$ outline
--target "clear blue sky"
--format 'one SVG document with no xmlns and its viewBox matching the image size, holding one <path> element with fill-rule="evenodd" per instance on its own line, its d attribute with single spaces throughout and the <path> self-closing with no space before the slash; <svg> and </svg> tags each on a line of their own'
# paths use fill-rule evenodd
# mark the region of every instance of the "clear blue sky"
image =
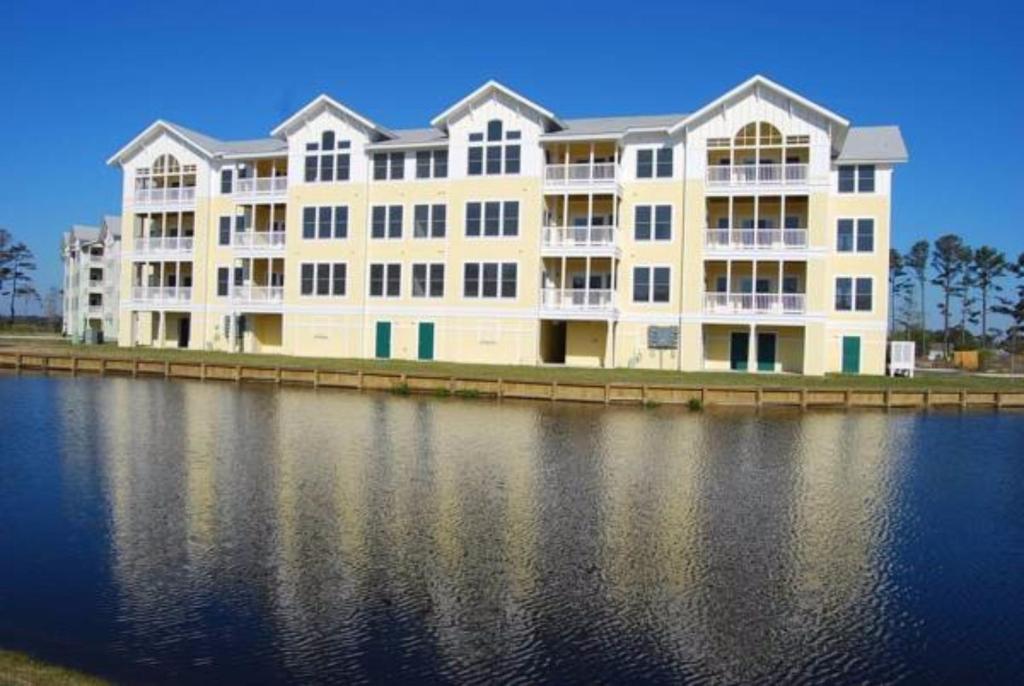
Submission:
<svg viewBox="0 0 1024 686">
<path fill-rule="evenodd" d="M 845 116 L 856 124 L 900 124 L 912 159 L 896 173 L 893 242 L 903 249 L 916 239 L 954 230 L 973 244 L 988 243 L 1015 255 L 1024 250 L 1024 84 L 1024 18 L 1012 2 L 797 2 L 581 3 L 578 9 L 557 3 L 425 3 L 414 9 L 388 3 L 248 2 L 234 9 L 216 2 L 124 3 L 12 1 L 0 7 L 0 223 L 31 246 L 40 260 L 39 286 L 59 284 L 58 236 L 71 223 L 96 223 L 102 213 L 119 211 L 120 173 L 104 165 L 107 157 L 159 116 L 225 138 L 259 137 L 319 92 L 327 92 L 388 127 L 417 127 L 488 78 L 496 78 L 566 117 L 690 111 L 758 71 Z"/>
</svg>

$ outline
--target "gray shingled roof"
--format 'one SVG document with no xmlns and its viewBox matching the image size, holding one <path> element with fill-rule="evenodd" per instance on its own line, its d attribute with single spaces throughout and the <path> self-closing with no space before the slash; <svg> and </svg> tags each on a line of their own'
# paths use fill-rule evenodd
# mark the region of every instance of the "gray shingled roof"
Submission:
<svg viewBox="0 0 1024 686">
<path fill-rule="evenodd" d="M 908 152 L 902 137 L 900 130 L 897 126 L 875 126 L 873 127 L 851 127 L 848 131 L 841 149 L 836 156 L 838 162 L 905 162 L 908 158 Z"/>
<path fill-rule="evenodd" d="M 69 233 L 72 238 L 87 242 L 98 239 L 100 231 L 98 227 L 83 225 L 78 225 L 76 224 L 71 226 Z"/>
<path fill-rule="evenodd" d="M 563 136 L 606 135 L 620 135 L 632 129 L 666 128 L 675 124 L 684 118 L 686 114 L 664 114 L 660 115 L 646 115 L 563 119 L 564 129 L 546 135 L 553 137 Z"/>
<path fill-rule="evenodd" d="M 444 145 L 449 141 L 446 133 L 436 128 L 419 128 L 415 129 L 407 129 L 389 130 L 396 138 L 382 141 L 371 144 L 371 148 L 398 148 L 413 145 L 435 144 Z"/>
<path fill-rule="evenodd" d="M 121 217 L 117 215 L 103 215 L 102 223 L 109 233 L 118 238 L 121 234 Z"/>
<path fill-rule="evenodd" d="M 283 152 L 287 150 L 287 142 L 276 138 L 269 138 L 229 141 L 223 141 L 171 122 L 164 122 L 180 135 L 190 140 L 199 146 L 213 154 L 224 154 L 228 155 L 245 154 L 258 154 L 272 152 Z"/>
</svg>

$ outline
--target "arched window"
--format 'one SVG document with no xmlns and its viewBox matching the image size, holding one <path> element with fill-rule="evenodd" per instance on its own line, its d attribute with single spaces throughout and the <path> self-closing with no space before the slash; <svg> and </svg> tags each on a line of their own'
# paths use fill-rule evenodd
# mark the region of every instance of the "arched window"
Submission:
<svg viewBox="0 0 1024 686">
<path fill-rule="evenodd" d="M 179 174 L 181 171 L 181 166 L 177 158 L 169 154 L 163 154 L 157 158 L 152 167 L 152 171 L 153 175 Z"/>
<path fill-rule="evenodd" d="M 490 120 L 487 125 L 487 141 L 502 141 L 502 134 L 503 126 L 500 120 L 494 119 L 496 120 Z"/>
<path fill-rule="evenodd" d="M 752 122 L 743 126 L 737 133 L 734 139 L 734 145 L 737 147 L 763 147 L 778 146 L 782 145 L 782 134 L 776 127 L 767 122 Z"/>
</svg>

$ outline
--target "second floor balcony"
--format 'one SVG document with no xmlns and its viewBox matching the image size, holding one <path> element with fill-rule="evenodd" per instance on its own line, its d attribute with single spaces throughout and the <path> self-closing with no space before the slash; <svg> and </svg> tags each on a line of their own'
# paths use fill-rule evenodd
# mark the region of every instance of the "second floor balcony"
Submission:
<svg viewBox="0 0 1024 686">
<path fill-rule="evenodd" d="M 231 286 L 230 295 L 232 301 L 238 304 L 248 304 L 252 305 L 267 304 L 279 304 L 283 302 L 284 296 L 284 290 L 283 286 L 262 286 L 249 284 Z"/>
<path fill-rule="evenodd" d="M 134 286 L 132 290 L 132 299 L 137 302 L 143 303 L 164 304 L 187 303 L 191 301 L 192 293 L 192 288 L 189 286 Z"/>
<path fill-rule="evenodd" d="M 192 253 L 194 245 L 194 236 L 136 236 L 134 240 L 134 252 L 142 254 L 175 253 Z"/>
<path fill-rule="evenodd" d="M 724 315 L 739 315 L 743 316 L 758 315 L 782 315 L 789 316 L 806 314 L 806 293 L 748 293 L 706 292 L 704 298 L 704 310 L 705 314 Z"/>
<path fill-rule="evenodd" d="M 248 230 L 233 233 L 231 243 L 233 248 L 254 251 L 267 252 L 284 250 L 286 241 L 286 234 L 285 230 L 261 231 Z"/>
<path fill-rule="evenodd" d="M 705 228 L 705 248 L 709 251 L 769 251 L 806 250 L 808 246 L 808 230 L 803 228 L 772 229 L 768 228 Z"/>
<path fill-rule="evenodd" d="M 807 163 L 775 163 L 763 164 L 723 164 L 707 166 L 706 183 L 710 189 L 720 189 L 754 187 L 798 186 L 807 184 L 809 168 Z"/>
<path fill-rule="evenodd" d="M 591 317 L 603 318 L 615 315 L 615 290 L 605 288 L 599 289 L 565 288 L 546 287 L 541 289 L 541 309 L 544 316 L 557 318 L 561 316 L 582 318 Z"/>
</svg>

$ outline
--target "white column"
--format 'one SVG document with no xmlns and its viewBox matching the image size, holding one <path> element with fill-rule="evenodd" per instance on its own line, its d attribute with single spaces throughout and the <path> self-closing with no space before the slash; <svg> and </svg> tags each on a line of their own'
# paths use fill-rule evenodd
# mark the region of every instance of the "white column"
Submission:
<svg viewBox="0 0 1024 686">
<path fill-rule="evenodd" d="M 757 373 L 757 361 L 756 325 L 750 324 L 749 342 L 748 351 L 748 372 Z"/>
<path fill-rule="evenodd" d="M 585 259 L 585 274 L 584 297 L 584 305 L 585 307 L 589 305 L 589 298 L 591 267 L 591 258 L 588 254 Z"/>
<path fill-rule="evenodd" d="M 166 311 L 160 310 L 158 317 L 158 347 L 163 347 L 166 336 Z"/>
</svg>

